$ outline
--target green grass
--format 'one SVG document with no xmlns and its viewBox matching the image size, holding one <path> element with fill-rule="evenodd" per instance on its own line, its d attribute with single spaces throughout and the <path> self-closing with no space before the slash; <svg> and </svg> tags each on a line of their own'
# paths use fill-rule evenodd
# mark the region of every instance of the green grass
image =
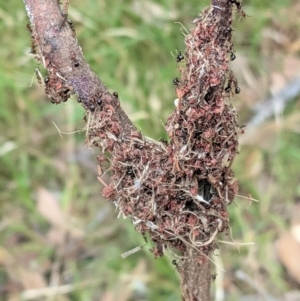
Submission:
<svg viewBox="0 0 300 301">
<path fill-rule="evenodd" d="M 123 260 L 119 255 L 139 245 L 144 245 L 144 240 L 136 234 L 129 220 L 117 219 L 113 206 L 102 199 L 100 186 L 97 180 L 96 162 L 97 150 L 84 149 L 84 132 L 60 136 L 53 122 L 61 131 L 70 133 L 84 128 L 82 120 L 83 111 L 74 99 L 54 107 L 35 80 L 30 88 L 36 62 L 28 53 L 30 48 L 29 34 L 26 29 L 27 19 L 22 1 L 3 1 L 0 5 L 0 34 L 1 38 L 0 59 L 0 165 L 0 300 L 10 300 L 13 295 L 19 296 L 26 289 L 40 287 L 38 276 L 49 286 L 80 284 L 79 288 L 73 287 L 70 293 L 58 296 L 55 300 L 101 300 L 102 295 L 112 293 L 119 289 L 132 296 L 128 300 L 180 300 L 178 278 L 175 269 L 167 258 L 155 260 L 148 250 L 152 246 L 148 245 L 141 251 Z M 172 81 L 178 74 L 175 62 L 171 54 L 183 49 L 183 38 L 178 21 L 188 28 L 192 27 L 191 22 L 208 2 L 169 0 L 152 2 L 127 0 L 123 1 L 75 1 L 71 2 L 70 17 L 73 21 L 86 58 L 96 72 L 111 91 L 118 91 L 122 104 L 127 112 L 146 135 L 156 138 L 165 136 L 162 123 L 173 110 L 175 94 Z M 248 200 L 238 198 L 230 208 L 232 233 L 238 242 L 256 242 L 255 246 L 242 247 L 240 254 L 235 247 L 221 244 L 222 259 L 226 272 L 226 300 L 240 300 L 243 295 L 254 292 L 248 285 L 234 278 L 234 271 L 242 270 L 255 279 L 263 279 L 263 287 L 279 299 L 283 292 L 295 289 L 295 285 L 287 280 L 282 268 L 271 252 L 275 241 L 283 230 L 288 229 L 294 200 L 300 197 L 299 174 L 300 165 L 299 144 L 299 132 L 289 130 L 272 132 L 275 143 L 264 146 L 249 143 L 243 146 L 234 166 L 236 174 L 241 184 L 241 194 L 246 195 L 250 194 L 261 201 L 248 207 Z M 298 18 L 289 18 L 293 13 L 292 1 L 266 1 L 250 0 L 245 2 L 245 8 L 249 18 L 234 22 L 234 34 L 237 56 L 244 56 L 249 66 L 249 71 L 264 84 L 259 91 L 252 89 L 242 75 L 239 79 L 242 92 L 236 102 L 242 116 L 251 116 L 251 106 L 269 92 L 269 85 L 273 72 L 281 73 L 282 67 L 279 57 L 285 58 L 289 51 L 288 47 L 267 39 L 264 34 L 266 29 L 281 32 L 293 41 L 300 26 Z M 44 204 L 50 215 L 47 219 L 39 209 L 39 203 L 48 197 L 38 197 L 41 187 L 51 193 L 50 202 L 58 202 L 60 210 L 56 212 Z M 285 113 L 284 120 L 296 112 L 300 106 L 297 98 Z M 53 221 L 60 214 L 64 215 L 65 224 L 58 226 Z M 64 226 L 69 230 L 69 234 L 64 236 Z M 252 170 L 256 165 L 260 168 L 258 173 Z M 31 284 L 27 284 L 27 279 L 33 279 Z M 299 53 L 293 53 L 295 60 Z M 260 135 L 260 128 L 255 134 Z"/>
</svg>

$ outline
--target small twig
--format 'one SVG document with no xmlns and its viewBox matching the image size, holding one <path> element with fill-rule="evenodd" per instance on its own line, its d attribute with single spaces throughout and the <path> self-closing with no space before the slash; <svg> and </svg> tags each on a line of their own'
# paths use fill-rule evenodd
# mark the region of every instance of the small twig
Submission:
<svg viewBox="0 0 300 301">
<path fill-rule="evenodd" d="M 245 246 L 252 245 L 256 244 L 254 242 L 240 243 L 234 241 L 234 242 L 225 241 L 221 240 L 217 240 L 218 242 L 230 245 L 236 246 L 240 247 L 238 246 Z"/>
<path fill-rule="evenodd" d="M 235 196 L 245 199 L 256 202 L 259 202 L 259 200 L 255 199 L 250 196 L 249 197 L 237 194 L 235 194 Z"/>
<path fill-rule="evenodd" d="M 277 301 L 277 299 L 270 295 L 270 293 L 266 291 L 266 289 L 257 281 L 256 281 L 243 271 L 241 270 L 239 270 L 235 272 L 235 276 L 240 280 L 241 280 L 246 283 L 252 288 L 256 290 L 265 301 Z"/>
<path fill-rule="evenodd" d="M 52 121 L 53 125 L 54 125 L 58 132 L 62 139 L 64 137 L 60 134 L 68 135 L 72 135 L 76 133 L 81 133 L 82 131 L 83 130 L 79 130 L 71 132 L 67 132 L 61 131 L 55 123 L 55 122 Z"/>
<path fill-rule="evenodd" d="M 224 271 L 224 267 L 220 252 L 220 250 L 218 249 L 214 252 L 213 256 L 215 260 L 218 264 L 218 266 L 216 266 L 216 272 L 215 289 L 215 301 L 223 301 L 225 296 L 224 289 L 224 276 L 225 272 Z"/>
<path fill-rule="evenodd" d="M 128 257 L 129 256 L 130 256 L 135 253 L 139 252 L 143 247 L 144 246 L 138 246 L 128 251 L 121 254 L 121 257 L 124 259 Z"/>
<path fill-rule="evenodd" d="M 93 277 L 93 280 L 89 280 L 78 283 L 65 285 L 49 287 L 37 289 L 32 289 L 24 290 L 21 294 L 21 299 L 24 300 L 34 300 L 39 298 L 43 298 L 55 296 L 70 293 L 76 290 L 83 289 L 81 288 L 93 286 L 98 286 L 101 281 L 101 279 L 94 279 Z"/>
<path fill-rule="evenodd" d="M 293 79 L 284 86 L 279 92 L 264 100 L 258 102 L 255 107 L 255 115 L 247 123 L 247 128 L 250 130 L 256 128 L 270 117 L 280 110 L 283 111 L 287 104 L 296 97 L 300 95 L 300 76 Z"/>
</svg>

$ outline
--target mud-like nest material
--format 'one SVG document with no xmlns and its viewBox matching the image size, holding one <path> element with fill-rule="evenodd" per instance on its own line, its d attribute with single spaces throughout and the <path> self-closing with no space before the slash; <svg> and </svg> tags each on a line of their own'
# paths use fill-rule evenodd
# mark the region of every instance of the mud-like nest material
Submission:
<svg viewBox="0 0 300 301">
<path fill-rule="evenodd" d="M 229 25 L 219 21 L 218 14 L 213 13 L 213 9 L 207 9 L 194 21 L 195 27 L 185 36 L 186 51 L 183 55 L 185 59 L 177 64 L 182 78 L 174 80 L 177 97 L 175 110 L 164 125 L 170 139 L 169 143 L 161 141 L 157 142 L 145 137 L 138 131 L 132 132 L 131 139 L 127 140 L 120 136 L 120 127 L 113 118 L 114 108 L 109 102 L 117 101 L 117 95 L 104 97 L 101 109 L 91 113 L 88 126 L 90 143 L 101 146 L 103 152 L 98 158 L 102 171 L 108 165 L 104 162 L 109 160 L 109 169 L 112 175 L 111 182 L 103 191 L 103 195 L 114 202 L 123 216 L 130 217 L 138 232 L 149 234 L 155 245 L 153 252 L 156 256 L 161 256 L 166 246 L 179 252 L 184 252 L 188 246 L 192 246 L 201 253 L 207 254 L 215 247 L 213 240 L 218 233 L 228 229 L 229 221 L 226 207 L 233 199 L 239 187 L 231 169 L 231 164 L 238 151 L 238 135 L 242 131 L 237 122 L 235 109 L 224 101 L 240 91 L 229 65 L 229 60 L 234 58 L 231 34 L 231 19 Z M 106 151 L 110 151 L 111 155 L 107 160 Z"/>
</svg>

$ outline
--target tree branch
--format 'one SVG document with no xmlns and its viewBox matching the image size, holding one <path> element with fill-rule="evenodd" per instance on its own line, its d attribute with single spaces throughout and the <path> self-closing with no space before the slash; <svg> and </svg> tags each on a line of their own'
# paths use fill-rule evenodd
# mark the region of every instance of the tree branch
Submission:
<svg viewBox="0 0 300 301">
<path fill-rule="evenodd" d="M 48 72 L 48 77 L 45 89 L 46 93 L 53 103 L 59 103 L 67 100 L 73 92 L 78 96 L 78 100 L 87 111 L 94 112 L 98 106 L 104 107 L 110 105 L 114 108 L 113 119 L 121 125 L 120 131 L 124 137 L 129 137 L 131 132 L 136 129 L 120 106 L 117 98 L 110 94 L 106 87 L 91 69 L 85 60 L 81 49 L 79 45 L 72 27 L 68 22 L 62 23 L 64 17 L 57 1 L 53 0 L 49 1 L 35 0 L 24 0 L 25 6 L 32 25 L 34 26 L 32 33 L 34 47 L 33 52 L 36 52 L 36 57 L 43 65 Z"/>
<path fill-rule="evenodd" d="M 45 79 L 45 91 L 52 102 L 57 104 L 68 99 L 71 94 L 76 94 L 86 111 L 87 130 L 87 145 L 99 147 L 100 153 L 98 157 L 100 174 L 99 179 L 104 185 L 103 196 L 116 204 L 123 215 L 131 218 L 138 232 L 149 234 L 155 246 L 152 250 L 155 256 L 162 256 L 165 248 L 171 248 L 181 260 L 175 263 L 180 274 L 183 300 L 189 301 L 202 300 L 209 300 L 210 276 L 209 254 L 217 247 L 213 240 L 218 233 L 228 229 L 229 221 L 226 207 L 233 199 L 239 188 L 230 167 L 238 150 L 238 134 L 242 131 L 237 123 L 235 109 L 226 103 L 224 99 L 233 97 L 239 90 L 237 82 L 230 68 L 228 55 L 232 57 L 233 49 L 231 33 L 232 4 L 241 12 L 241 5 L 238 1 L 212 0 L 212 7 L 205 9 L 194 22 L 195 27 L 185 37 L 186 48 L 184 64 L 179 64 L 181 79 L 174 79 L 178 104 L 172 115 L 168 118 L 165 127 L 170 139 L 169 143 L 158 142 L 143 136 L 133 125 L 120 106 L 118 95 L 109 93 L 106 87 L 93 72 L 85 61 L 71 24 L 66 18 L 56 0 L 24 0 L 27 12 L 33 27 L 31 31 L 33 51 L 38 59 L 48 71 L 48 75 Z M 101 176 L 106 160 L 110 163 L 109 170 L 112 175 L 110 184 L 104 183 Z M 182 57 L 176 59 L 182 61 Z"/>
</svg>

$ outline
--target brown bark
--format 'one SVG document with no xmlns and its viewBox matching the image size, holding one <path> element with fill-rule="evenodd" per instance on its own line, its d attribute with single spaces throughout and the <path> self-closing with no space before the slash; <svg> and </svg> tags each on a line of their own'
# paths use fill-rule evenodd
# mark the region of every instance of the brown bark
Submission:
<svg viewBox="0 0 300 301">
<path fill-rule="evenodd" d="M 142 233 L 148 232 L 155 245 L 152 251 L 155 256 L 162 256 L 164 248 L 170 248 L 183 258 L 180 263 L 176 263 L 181 278 L 182 296 L 184 301 L 209 300 L 210 280 L 210 266 L 208 256 L 216 247 L 214 240 L 217 233 L 228 229 L 229 220 L 226 205 L 230 203 L 237 191 L 237 183 L 230 168 L 238 149 L 237 137 L 240 132 L 234 109 L 225 103 L 225 98 L 239 92 L 237 81 L 230 70 L 228 56 L 233 50 L 231 38 L 231 12 L 234 4 L 241 13 L 241 6 L 238 1 L 212 0 L 212 7 L 204 10 L 202 15 L 194 21 L 195 27 L 186 37 L 185 66 L 179 68 L 182 75 L 180 79 L 175 80 L 178 105 L 176 109 L 166 122 L 166 130 L 170 138 L 170 143 L 155 142 L 139 133 L 122 109 L 117 94 L 111 94 L 85 61 L 70 22 L 66 21 L 56 0 L 23 0 L 32 26 L 32 46 L 37 58 L 48 71 L 48 76 L 45 80 L 45 92 L 54 104 L 66 101 L 71 94 L 76 94 L 86 111 L 87 129 L 87 144 L 99 147 L 100 153 L 98 157 L 100 169 L 104 168 L 104 161 L 110 161 L 111 182 L 103 190 L 103 196 L 115 202 L 123 215 L 131 217 L 138 231 Z"/>
<path fill-rule="evenodd" d="M 184 260 L 181 270 L 181 283 L 182 301 L 210 301 L 210 286 L 211 280 L 210 263 L 208 259 L 203 259 L 202 262 L 197 260 L 199 257 L 199 253 L 192 248 L 190 248 L 186 253 L 188 258 Z"/>
<path fill-rule="evenodd" d="M 61 26 L 63 18 L 62 13 L 57 1 L 53 0 L 49 1 L 35 0 L 24 0 L 29 18 L 33 28 L 34 49 L 37 53 L 36 57 L 44 66 L 48 70 L 48 74 L 49 81 L 46 85 L 46 92 L 53 102 L 57 103 L 67 100 L 71 93 L 75 93 L 86 110 L 92 111 L 98 99 L 104 96 L 110 98 L 115 110 L 114 116 L 122 126 L 121 130 L 125 138 L 129 139 L 130 133 L 136 129 L 120 106 L 118 100 L 109 93 L 106 87 L 94 72 L 90 68 L 85 60 L 81 49 L 78 43 L 76 36 L 67 22 Z"/>
</svg>

